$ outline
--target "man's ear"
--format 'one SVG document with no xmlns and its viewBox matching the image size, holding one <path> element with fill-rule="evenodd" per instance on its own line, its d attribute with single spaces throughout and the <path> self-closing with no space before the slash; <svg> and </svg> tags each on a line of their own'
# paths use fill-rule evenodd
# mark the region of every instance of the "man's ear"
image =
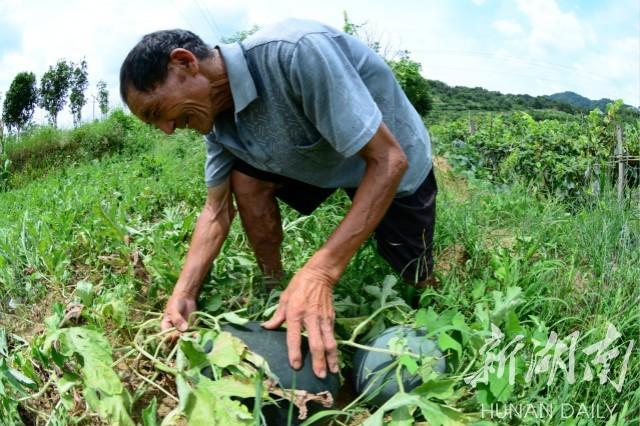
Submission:
<svg viewBox="0 0 640 426">
<path fill-rule="evenodd" d="M 199 65 L 198 60 L 194 54 L 190 51 L 183 48 L 176 48 L 171 51 L 170 55 L 170 64 L 177 67 L 178 69 L 182 69 L 191 74 L 196 74 L 199 69 Z"/>
</svg>

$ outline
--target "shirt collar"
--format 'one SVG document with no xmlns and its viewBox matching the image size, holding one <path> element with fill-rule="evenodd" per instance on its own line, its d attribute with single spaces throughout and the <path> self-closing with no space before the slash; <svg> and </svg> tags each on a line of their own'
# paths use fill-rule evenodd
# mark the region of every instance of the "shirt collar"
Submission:
<svg viewBox="0 0 640 426">
<path fill-rule="evenodd" d="M 247 107 L 251 102 L 257 98 L 257 92 L 255 84 L 247 63 L 242 46 L 237 42 L 232 44 L 224 44 L 217 46 L 219 49 L 224 61 L 230 85 L 235 110 L 235 114 L 237 114 Z"/>
</svg>

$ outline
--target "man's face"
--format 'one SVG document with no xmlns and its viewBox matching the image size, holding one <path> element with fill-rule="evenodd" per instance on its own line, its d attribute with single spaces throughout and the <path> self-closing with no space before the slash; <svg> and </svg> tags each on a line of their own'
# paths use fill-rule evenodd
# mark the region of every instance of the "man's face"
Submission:
<svg viewBox="0 0 640 426">
<path fill-rule="evenodd" d="M 150 92 L 141 92 L 130 86 L 128 93 L 128 105 L 133 114 L 146 123 L 152 124 L 167 134 L 171 134 L 178 128 L 192 128 L 205 135 L 211 131 L 215 117 L 218 112 L 214 110 L 210 94 L 211 90 L 209 80 L 199 72 L 194 72 L 181 64 L 170 62 L 168 68 L 168 74 L 166 80 L 157 86 Z"/>
</svg>

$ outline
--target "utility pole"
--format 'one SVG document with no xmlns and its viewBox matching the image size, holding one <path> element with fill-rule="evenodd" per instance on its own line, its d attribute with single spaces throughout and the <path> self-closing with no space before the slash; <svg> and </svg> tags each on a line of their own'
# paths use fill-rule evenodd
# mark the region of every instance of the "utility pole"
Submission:
<svg viewBox="0 0 640 426">
<path fill-rule="evenodd" d="M 92 121 L 95 121 L 95 109 L 96 97 L 93 93 L 91 96 L 93 100 L 92 105 Z"/>
</svg>

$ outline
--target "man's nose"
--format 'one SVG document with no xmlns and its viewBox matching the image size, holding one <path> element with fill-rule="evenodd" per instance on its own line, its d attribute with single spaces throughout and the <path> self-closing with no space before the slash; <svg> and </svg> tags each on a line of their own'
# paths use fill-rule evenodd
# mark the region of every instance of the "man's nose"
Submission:
<svg viewBox="0 0 640 426">
<path fill-rule="evenodd" d="M 157 126 L 160 130 L 169 135 L 173 134 L 175 130 L 175 121 L 162 121 L 156 123 L 156 128 Z"/>
</svg>

